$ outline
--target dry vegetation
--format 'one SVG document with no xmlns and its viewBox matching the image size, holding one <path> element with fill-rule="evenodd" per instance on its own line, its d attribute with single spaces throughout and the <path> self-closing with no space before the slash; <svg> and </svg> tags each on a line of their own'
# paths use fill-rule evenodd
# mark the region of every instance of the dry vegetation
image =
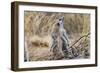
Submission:
<svg viewBox="0 0 100 73">
<path fill-rule="evenodd" d="M 54 53 L 50 52 L 51 38 L 50 34 L 54 31 L 55 25 L 56 24 L 58 19 L 60 16 L 64 16 L 64 27 L 66 30 L 66 34 L 67 32 L 70 40 L 70 46 L 81 37 L 82 37 L 78 42 L 79 43 L 75 43 L 75 45 L 70 48 L 74 48 L 77 49 L 79 56 L 76 58 L 89 58 L 89 53 L 90 55 L 89 51 L 90 49 L 89 42 L 90 44 L 89 37 L 90 39 L 89 35 L 84 37 L 81 36 L 83 36 L 88 34 L 89 32 L 90 34 L 90 15 L 88 14 L 81 14 L 77 13 L 79 14 L 71 13 L 59 13 L 43 12 L 39 12 L 25 11 L 24 15 L 25 31 L 24 29 L 25 33 L 25 41 L 27 46 L 27 50 L 29 58 L 29 61 L 33 61 L 48 60 L 53 60 L 53 54 Z M 59 55 L 58 57 L 60 57 Z M 65 59 L 64 57 L 63 59 Z"/>
</svg>

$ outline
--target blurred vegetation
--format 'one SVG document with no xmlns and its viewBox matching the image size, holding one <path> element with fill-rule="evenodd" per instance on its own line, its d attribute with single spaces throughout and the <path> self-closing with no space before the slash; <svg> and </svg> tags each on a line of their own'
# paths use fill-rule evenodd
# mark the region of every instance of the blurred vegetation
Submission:
<svg viewBox="0 0 100 73">
<path fill-rule="evenodd" d="M 67 33 L 71 34 L 69 35 L 76 33 L 78 34 L 79 33 L 85 34 L 90 31 L 90 24 L 89 26 L 90 22 L 90 15 L 88 14 L 71 13 L 58 13 L 44 12 L 39 12 L 25 11 L 25 35 L 30 35 L 28 34 L 33 35 L 46 35 L 50 34 L 53 30 L 53 27 L 54 29 L 56 22 L 57 24 L 57 21 L 60 16 L 64 16 L 64 28 L 66 29 Z"/>
<path fill-rule="evenodd" d="M 28 49 L 29 51 L 30 60 L 41 60 L 39 59 L 43 60 L 47 60 L 50 55 L 49 50 L 44 50 L 44 51 L 43 53 L 41 49 L 41 51 L 42 53 L 38 55 L 36 54 L 40 53 L 36 51 L 36 53 L 34 52 L 36 48 L 37 47 L 32 46 L 32 43 L 31 46 L 33 47 L 30 47 L 30 42 L 31 44 L 30 40 L 31 38 L 31 42 L 34 38 L 34 40 L 39 41 L 35 39 L 34 36 L 37 35 L 39 36 L 37 37 L 42 37 L 50 35 L 54 30 L 55 26 L 56 23 L 57 25 L 58 19 L 59 17 L 64 16 L 64 27 L 69 36 L 69 38 L 71 42 L 72 45 L 72 42 L 79 38 L 81 36 L 85 34 L 85 35 L 89 33 L 90 33 L 90 16 L 89 14 L 75 13 L 63 13 L 47 12 L 36 12 L 30 11 L 26 11 L 24 12 L 24 16 L 25 30 L 24 28 L 25 34 L 25 41 L 29 42 L 28 43 L 27 45 L 29 45 Z M 50 43 L 50 38 L 48 39 L 42 38 L 43 41 L 44 39 L 48 42 L 49 41 Z M 89 41 L 88 39 L 88 43 L 90 43 Z M 89 49 L 89 45 L 88 48 L 86 49 Z M 39 42 L 41 42 L 40 39 Z M 39 47 L 37 48 L 42 48 L 40 47 Z M 47 53 L 49 55 L 46 55 Z M 37 55 L 36 56 L 36 57 L 33 56 Z M 46 54 L 44 54 L 45 52 Z M 39 52 L 39 49 L 38 50 Z M 82 51 L 81 52 L 82 54 Z"/>
</svg>

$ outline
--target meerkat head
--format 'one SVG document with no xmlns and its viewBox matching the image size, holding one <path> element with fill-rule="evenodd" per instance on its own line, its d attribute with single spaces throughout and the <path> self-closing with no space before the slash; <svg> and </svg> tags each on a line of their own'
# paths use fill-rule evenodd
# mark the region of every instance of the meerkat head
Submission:
<svg viewBox="0 0 100 73">
<path fill-rule="evenodd" d="M 64 22 L 64 17 L 63 16 L 59 18 L 58 21 L 57 25 L 59 28 L 63 28 Z"/>
</svg>

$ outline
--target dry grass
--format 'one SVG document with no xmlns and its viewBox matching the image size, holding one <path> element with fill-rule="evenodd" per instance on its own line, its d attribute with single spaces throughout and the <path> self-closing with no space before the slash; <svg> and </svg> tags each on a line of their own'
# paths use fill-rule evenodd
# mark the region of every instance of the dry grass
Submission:
<svg viewBox="0 0 100 73">
<path fill-rule="evenodd" d="M 60 16 L 64 16 L 64 27 L 66 30 L 69 36 L 70 41 L 70 45 L 71 44 L 82 35 L 84 34 L 88 34 L 86 33 L 90 32 L 90 25 L 89 25 L 90 23 L 89 18 L 90 20 L 90 15 L 88 14 L 82 14 L 66 13 L 57 13 L 43 12 L 39 12 L 25 11 L 24 16 L 25 16 L 24 20 L 25 24 L 25 41 L 27 42 L 28 48 L 27 47 L 29 54 L 29 60 L 32 61 L 48 60 L 51 60 L 53 56 L 53 54 L 54 53 L 50 52 L 51 39 L 51 36 L 50 36 L 53 31 L 56 29 L 54 29 L 55 27 L 56 22 L 57 24 L 58 19 Z"/>
</svg>

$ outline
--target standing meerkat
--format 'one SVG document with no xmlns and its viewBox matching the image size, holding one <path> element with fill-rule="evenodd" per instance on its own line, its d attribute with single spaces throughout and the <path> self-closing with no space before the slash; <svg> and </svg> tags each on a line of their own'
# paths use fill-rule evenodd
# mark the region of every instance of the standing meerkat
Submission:
<svg viewBox="0 0 100 73">
<path fill-rule="evenodd" d="M 60 17 L 58 20 L 57 25 L 56 23 L 55 28 L 51 36 L 52 36 L 52 43 L 51 50 L 55 53 L 59 52 L 61 56 L 65 57 L 64 56 L 64 52 L 62 51 L 67 51 L 68 45 L 69 47 L 69 41 L 67 33 L 66 35 L 66 30 L 64 28 L 64 17 Z"/>
</svg>

